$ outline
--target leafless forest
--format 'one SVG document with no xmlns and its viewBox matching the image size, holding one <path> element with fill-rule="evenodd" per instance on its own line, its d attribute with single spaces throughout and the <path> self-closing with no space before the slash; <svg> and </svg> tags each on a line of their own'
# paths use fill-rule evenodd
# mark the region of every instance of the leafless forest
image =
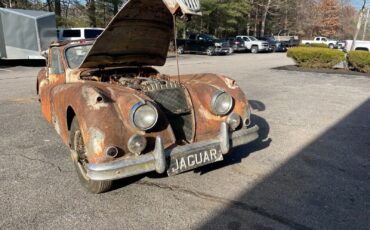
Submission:
<svg viewBox="0 0 370 230">
<path fill-rule="evenodd" d="M 316 35 L 320 35 L 342 39 L 352 38 L 356 25 L 358 16 L 358 12 L 351 4 L 350 0 L 200 0 L 203 8 L 203 17 L 194 17 L 190 23 L 185 23 L 179 19 L 178 24 L 179 37 L 189 32 L 201 32 L 210 33 L 220 37 L 233 36 L 237 34 L 246 34 L 260 36 L 275 34 L 283 30 L 300 35 L 301 38 L 310 38 Z M 52 11 L 57 15 L 57 24 L 61 27 L 79 27 L 84 26 L 101 27 L 105 27 L 113 16 L 120 9 L 126 0 L 88 0 L 84 1 L 72 0 L 0 0 L 0 7 L 4 7 Z"/>
</svg>

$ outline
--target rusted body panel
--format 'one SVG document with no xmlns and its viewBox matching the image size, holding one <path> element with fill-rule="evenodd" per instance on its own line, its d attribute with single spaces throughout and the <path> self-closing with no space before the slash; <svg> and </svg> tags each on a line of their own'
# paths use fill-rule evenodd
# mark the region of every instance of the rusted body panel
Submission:
<svg viewBox="0 0 370 230">
<path fill-rule="evenodd" d="M 187 88 L 194 106 L 196 125 L 196 141 L 200 141 L 215 137 L 218 133 L 221 122 L 225 122 L 227 117 L 225 116 L 218 116 L 211 112 L 211 98 L 217 90 L 226 90 L 234 99 L 234 106 L 233 111 L 240 115 L 244 120 L 247 116 L 248 102 L 246 96 L 233 80 L 224 76 L 213 74 L 197 74 L 195 75 L 188 75 L 180 76 L 182 82 Z M 171 78 L 176 79 L 177 75 Z"/>
<path fill-rule="evenodd" d="M 117 146 L 120 151 L 119 157 L 128 158 L 133 156 L 127 148 L 128 139 L 134 134 L 144 134 L 148 141 L 148 149 L 153 148 L 156 136 L 160 135 L 163 139 L 164 147 L 172 146 L 175 142 L 173 131 L 169 126 L 166 117 L 162 114 L 160 114 L 162 124 L 150 133 L 146 133 L 135 128 L 129 123 L 129 112 L 132 106 L 141 100 L 151 100 L 145 96 L 133 90 L 103 83 L 89 82 L 76 83 L 61 85 L 54 88 L 51 93 L 52 102 L 53 124 L 62 138 L 65 144 L 69 145 L 69 127 L 67 114 L 68 108 L 77 116 L 87 148 L 88 158 L 89 162 L 94 163 L 100 163 L 114 160 L 114 158 L 106 157 L 104 153 L 105 148 L 109 146 Z"/>
<path fill-rule="evenodd" d="M 163 75 L 153 68 L 143 66 L 164 64 L 171 32 L 172 15 L 162 0 L 131 0 L 126 4 L 96 41 L 72 41 L 52 44 L 49 50 L 48 66 L 40 71 L 37 77 L 37 89 L 40 99 L 42 113 L 46 120 L 53 125 L 65 144 L 71 148 L 72 158 L 85 179 L 83 183 L 96 186 L 94 192 L 104 191 L 104 184 L 95 184 L 94 180 L 113 180 L 151 171 L 162 173 L 166 170 L 170 176 L 185 171 L 187 167 L 169 170 L 168 161 L 174 168 L 179 156 L 184 161 L 188 154 L 192 154 L 187 160 L 199 154 L 206 156 L 208 151 L 214 162 L 223 159 L 222 154 L 228 153 L 230 148 L 251 142 L 258 137 L 258 127 L 248 127 L 250 116 L 249 104 L 245 95 L 232 79 L 218 74 L 200 74 L 176 76 Z M 91 46 L 90 50 L 85 53 L 78 68 L 69 68 L 70 57 L 67 53 L 69 49 L 82 52 Z M 139 35 L 158 37 L 148 39 L 155 43 L 143 48 L 131 39 L 138 39 Z M 197 12 L 186 7 L 187 0 L 165 0 L 166 5 L 171 1 L 176 3 L 177 10 Z M 221 94 L 225 98 L 215 108 L 217 99 Z M 144 29 L 148 27 L 154 27 L 154 35 Z M 138 125 L 137 121 L 145 123 L 149 122 L 147 127 Z M 225 112 L 218 112 L 214 109 L 226 109 Z M 197 167 L 211 162 L 204 161 Z M 80 60 L 77 52 L 74 57 Z M 139 108 L 143 109 L 140 116 Z M 191 162 L 189 168 L 194 168 Z"/>
</svg>

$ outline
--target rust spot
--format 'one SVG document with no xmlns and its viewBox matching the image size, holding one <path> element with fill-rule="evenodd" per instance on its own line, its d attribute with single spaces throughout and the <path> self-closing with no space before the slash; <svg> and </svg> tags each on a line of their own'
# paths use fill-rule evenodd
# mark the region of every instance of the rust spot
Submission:
<svg viewBox="0 0 370 230">
<path fill-rule="evenodd" d="M 82 89 L 82 94 L 86 101 L 87 106 L 88 106 L 95 110 L 99 110 L 104 107 L 106 107 L 109 105 L 106 103 L 104 103 L 103 99 L 104 99 L 103 95 L 99 91 L 99 89 L 84 86 Z"/>
</svg>

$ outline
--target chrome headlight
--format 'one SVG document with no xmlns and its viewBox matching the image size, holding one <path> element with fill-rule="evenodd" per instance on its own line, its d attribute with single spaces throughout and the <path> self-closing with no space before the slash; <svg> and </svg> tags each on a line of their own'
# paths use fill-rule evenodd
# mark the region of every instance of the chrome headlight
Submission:
<svg viewBox="0 0 370 230">
<path fill-rule="evenodd" d="M 150 129 L 154 127 L 158 120 L 158 112 L 156 108 L 149 102 L 145 103 L 139 102 L 132 107 L 130 114 L 130 120 L 133 125 L 137 128 L 144 131 Z"/>
<path fill-rule="evenodd" d="M 222 91 L 218 91 L 213 95 L 211 103 L 212 107 L 212 111 L 217 115 L 224 115 L 228 114 L 231 110 L 234 102 L 232 97 L 227 93 Z"/>
</svg>

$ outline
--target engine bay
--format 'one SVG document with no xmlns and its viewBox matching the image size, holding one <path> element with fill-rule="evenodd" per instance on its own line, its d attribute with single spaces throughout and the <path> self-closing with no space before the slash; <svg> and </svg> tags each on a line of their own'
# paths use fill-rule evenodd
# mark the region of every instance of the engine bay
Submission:
<svg viewBox="0 0 370 230">
<path fill-rule="evenodd" d="M 81 80 L 85 80 L 101 82 L 118 85 L 142 91 L 148 91 L 179 87 L 182 86 L 177 82 L 171 81 L 169 76 L 160 74 L 157 70 L 149 67 L 144 67 L 140 68 L 118 68 L 112 69 L 96 70 L 85 72 L 80 76 Z"/>
</svg>

